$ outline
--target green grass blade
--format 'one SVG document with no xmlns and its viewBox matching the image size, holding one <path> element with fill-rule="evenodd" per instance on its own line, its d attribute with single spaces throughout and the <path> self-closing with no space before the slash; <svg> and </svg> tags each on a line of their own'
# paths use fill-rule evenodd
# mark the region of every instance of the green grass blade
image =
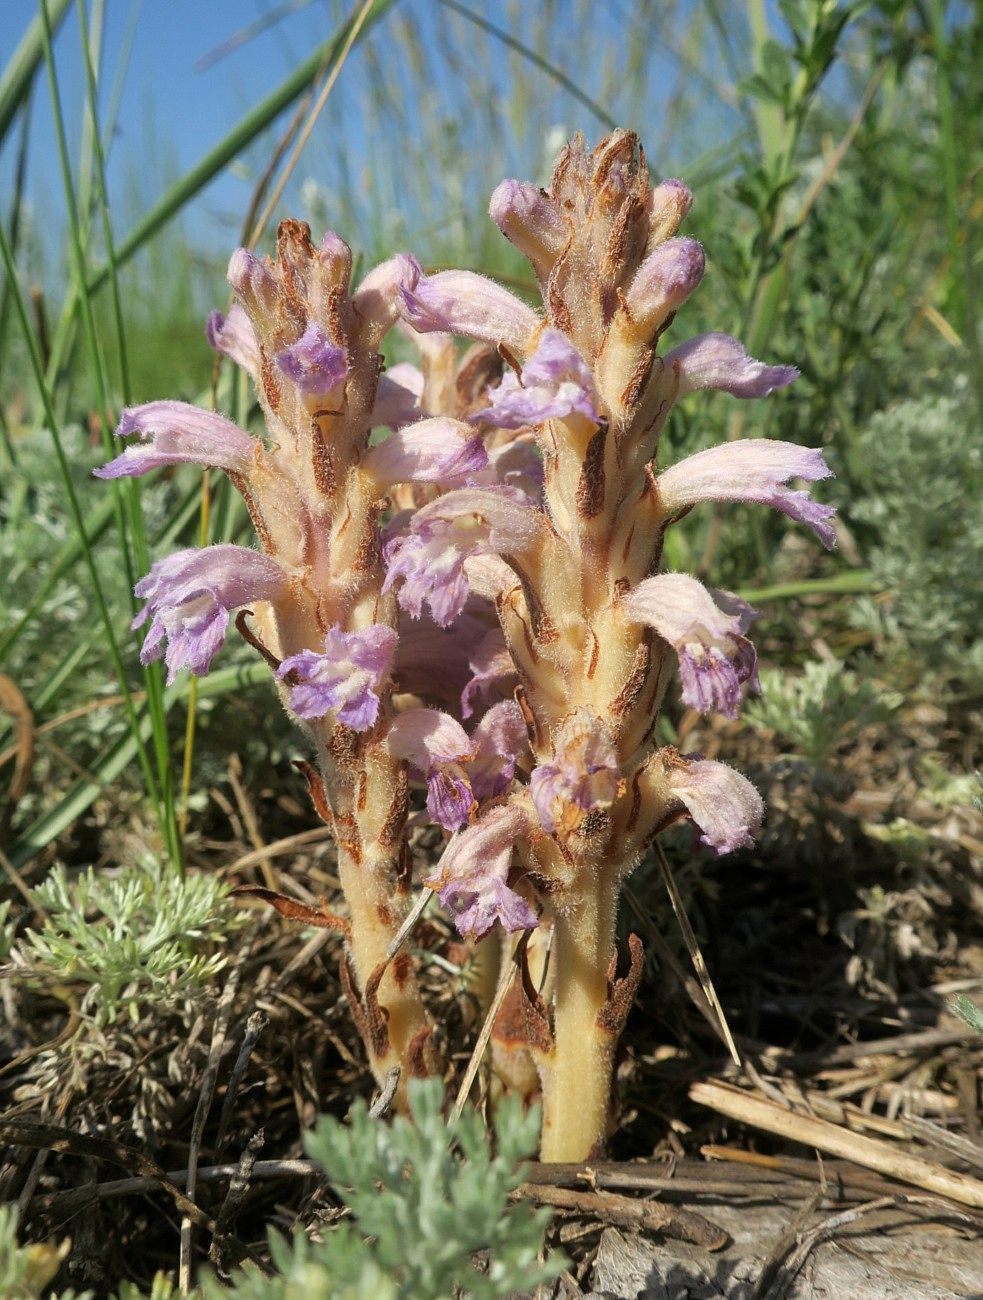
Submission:
<svg viewBox="0 0 983 1300">
<path fill-rule="evenodd" d="M 52 47 L 52 32 L 47 16 L 47 0 L 41 0 L 42 38 L 50 91 L 57 149 L 61 169 L 76 283 L 80 286 L 79 299 L 83 329 L 85 335 L 102 418 L 102 435 L 107 457 L 112 454 L 112 428 L 115 422 L 110 395 L 110 381 L 95 322 L 93 295 L 88 291 L 85 244 L 69 159 L 63 111 Z M 148 767 L 148 793 L 156 804 L 161 827 L 174 866 L 180 865 L 180 841 L 172 796 L 166 721 L 162 705 L 163 684 L 159 664 L 149 664 L 143 668 L 157 771 L 155 780 Z M 138 485 L 127 479 L 124 485 L 112 484 L 121 562 L 126 572 L 127 586 L 132 590 L 136 576 L 134 559 L 145 572 L 149 562 L 143 527 Z M 88 138 L 100 209 L 103 214 L 111 281 L 115 284 L 115 264 L 105 191 L 103 161 L 95 104 L 95 78 L 83 5 L 80 5 L 80 25 L 90 122 Z M 130 716 L 131 724 L 137 723 L 134 710 Z M 118 304 L 118 289 L 113 300 Z"/>
<path fill-rule="evenodd" d="M 755 589 L 741 589 L 739 593 L 742 598 L 754 604 L 764 602 L 789 599 L 813 595 L 869 594 L 880 590 L 868 571 L 857 570 L 843 573 L 829 578 L 804 580 Z"/>
<path fill-rule="evenodd" d="M 105 750 L 99 758 L 90 765 L 90 770 L 99 779 L 80 778 L 71 786 L 57 806 L 38 818 L 23 831 L 6 853 L 16 870 L 22 867 L 73 824 L 92 804 L 99 795 L 133 760 L 137 752 L 138 741 L 144 741 L 150 737 L 150 719 L 145 715 L 140 721 L 138 732 L 125 734 Z M 265 663 L 258 662 L 242 668 L 236 667 L 216 671 L 198 681 L 197 700 L 230 694 L 269 678 L 269 670 Z M 186 698 L 190 688 L 190 678 L 186 678 L 164 692 L 164 708 L 167 712 L 175 703 Z"/>
<path fill-rule="evenodd" d="M 209 153 L 163 196 L 116 248 L 117 267 L 123 266 L 175 215 L 279 116 L 281 112 L 298 98 L 322 72 L 334 63 L 343 49 L 353 20 L 346 20 L 332 37 L 320 46 L 287 77 L 283 83 L 245 116 Z M 376 0 L 365 20 L 359 39 L 394 6 L 396 0 Z M 90 293 L 102 285 L 110 274 L 110 266 L 104 265 L 96 269 L 89 281 Z"/>
<path fill-rule="evenodd" d="M 0 77 L 0 143 L 2 143 L 26 97 L 36 71 L 43 59 L 44 41 L 42 18 L 39 14 L 29 25 L 19 44 Z M 48 10 L 52 28 L 56 30 L 65 17 L 71 0 L 53 0 Z"/>
</svg>

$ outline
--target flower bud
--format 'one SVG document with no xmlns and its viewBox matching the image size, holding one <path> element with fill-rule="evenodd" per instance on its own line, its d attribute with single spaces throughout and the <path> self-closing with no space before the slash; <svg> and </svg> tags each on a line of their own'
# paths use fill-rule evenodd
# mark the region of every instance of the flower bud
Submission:
<svg viewBox="0 0 983 1300">
<path fill-rule="evenodd" d="M 689 188 L 679 179 L 668 179 L 653 189 L 650 197 L 649 234 L 647 245 L 649 250 L 675 235 L 692 205 L 693 195 Z"/>
<path fill-rule="evenodd" d="M 564 222 L 552 201 L 543 191 L 534 185 L 509 179 L 502 181 L 492 193 L 488 213 L 504 234 L 527 258 L 541 278 L 545 279 L 566 242 L 567 234 Z"/>
<path fill-rule="evenodd" d="M 626 301 L 633 322 L 640 336 L 650 338 L 671 313 L 677 309 L 701 281 L 705 268 L 705 256 L 701 244 L 692 238 L 666 240 L 645 258 L 627 291 Z"/>
</svg>

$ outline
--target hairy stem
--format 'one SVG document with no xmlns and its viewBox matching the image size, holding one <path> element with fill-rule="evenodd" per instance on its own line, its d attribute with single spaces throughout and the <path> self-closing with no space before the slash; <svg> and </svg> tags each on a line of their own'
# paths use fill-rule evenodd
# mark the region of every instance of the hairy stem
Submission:
<svg viewBox="0 0 983 1300">
<path fill-rule="evenodd" d="M 555 965 L 554 1047 L 542 1067 L 544 1117 L 541 1158 L 545 1162 L 579 1162 L 596 1153 L 604 1142 L 608 1121 L 616 1036 L 604 1024 L 601 1014 L 608 1000 L 607 969 L 613 952 L 618 896 L 617 884 L 602 875 L 593 879 L 555 915 L 552 960 Z"/>
<path fill-rule="evenodd" d="M 431 1027 L 412 968 L 409 954 L 403 951 L 390 961 L 376 989 L 367 994 L 372 978 L 387 961 L 387 952 L 406 913 L 400 895 L 393 892 L 392 883 L 395 872 L 381 872 L 355 862 L 349 853 L 339 849 L 338 870 L 350 917 L 349 951 L 363 1008 L 356 1015 L 376 1081 L 382 1084 L 391 1068 L 399 1066 L 402 1074 L 396 1103 L 405 1101 L 406 1080 L 411 1074 L 432 1071 L 431 1051 L 420 1036 Z"/>
</svg>

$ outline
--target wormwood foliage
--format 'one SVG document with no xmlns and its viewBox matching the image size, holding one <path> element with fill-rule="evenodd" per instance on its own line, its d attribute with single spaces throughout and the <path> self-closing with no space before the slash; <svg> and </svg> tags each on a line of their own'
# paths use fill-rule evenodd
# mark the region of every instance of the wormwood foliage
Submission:
<svg viewBox="0 0 983 1300">
<path fill-rule="evenodd" d="M 792 677 L 775 670 L 765 669 L 760 673 L 761 693 L 759 698 L 749 697 L 744 708 L 744 716 L 756 729 L 771 729 L 818 766 L 826 766 L 838 749 L 866 727 L 887 721 L 902 702 L 901 694 L 880 689 L 838 663 L 815 661 L 807 664 L 801 677 Z"/>
<path fill-rule="evenodd" d="M 563 1263 L 556 1255 L 540 1263 L 548 1212 L 509 1202 L 509 1194 L 522 1180 L 521 1161 L 536 1149 L 540 1116 L 509 1100 L 496 1112 L 493 1155 L 478 1114 L 469 1108 L 457 1120 L 444 1118 L 442 1084 L 434 1079 L 409 1083 L 413 1121 L 398 1116 L 389 1126 L 371 1118 L 364 1103 L 356 1103 L 349 1125 L 324 1116 L 306 1140 L 307 1152 L 323 1166 L 334 1188 L 353 1214 L 354 1224 L 344 1223 L 315 1245 L 301 1235 L 288 1242 L 274 1236 L 270 1245 L 279 1276 L 269 1280 L 253 1273 L 236 1276 L 233 1293 L 238 1300 L 354 1300 L 359 1297 L 441 1300 L 460 1294 L 479 1300 L 494 1300 L 518 1289 L 528 1290 L 557 1276 Z M 228 1292 L 215 1280 L 204 1284 L 204 1300 L 227 1300 Z M 477 1252 L 488 1252 L 487 1269 L 478 1268 L 471 1258 Z"/>
<path fill-rule="evenodd" d="M 869 493 L 853 507 L 853 514 L 871 528 L 874 539 L 868 562 L 878 586 L 893 594 L 889 604 L 858 601 L 853 618 L 895 646 L 908 647 L 933 671 L 946 671 L 972 684 L 983 682 L 983 647 L 976 634 L 983 621 L 983 513 L 978 506 L 983 492 L 983 445 L 980 441 L 978 419 L 965 384 L 954 384 L 952 395 L 908 401 L 872 417 L 856 452 L 857 476 Z"/>
<path fill-rule="evenodd" d="M 108 1025 L 125 1008 L 135 1020 L 143 1006 L 155 1005 L 207 983 L 225 965 L 226 955 L 197 952 L 203 942 L 225 936 L 245 919 L 228 901 L 228 887 L 214 876 L 193 873 L 185 877 L 156 862 L 144 862 L 113 876 L 89 870 L 70 880 L 63 868 L 57 866 L 33 894 L 48 918 L 41 929 L 28 929 L 11 954 L 20 965 L 42 979 L 88 985 L 80 1011 L 98 1025 Z"/>
</svg>

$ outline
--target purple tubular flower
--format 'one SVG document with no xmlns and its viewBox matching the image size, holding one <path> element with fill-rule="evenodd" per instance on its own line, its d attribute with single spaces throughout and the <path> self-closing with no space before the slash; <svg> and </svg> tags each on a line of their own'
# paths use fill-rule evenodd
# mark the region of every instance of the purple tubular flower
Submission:
<svg viewBox="0 0 983 1300">
<path fill-rule="evenodd" d="M 503 344 L 518 355 L 524 354 L 531 334 L 539 323 L 539 317 L 529 306 L 492 280 L 470 271 L 444 271 L 431 276 L 422 275 L 415 286 L 404 284 L 400 290 L 401 302 L 400 312 L 404 320 L 420 333 L 450 332 L 496 345 Z"/>
<path fill-rule="evenodd" d="M 473 712 L 473 700 L 487 695 L 497 684 L 515 678 L 516 670 L 500 627 L 496 626 L 488 631 L 469 656 L 468 667 L 473 675 L 461 692 L 461 713 L 466 720 Z"/>
<path fill-rule="evenodd" d="M 469 779 L 462 764 L 472 758 L 474 751 L 473 743 L 460 725 L 449 715 L 433 709 L 413 708 L 399 715 L 392 724 L 386 739 L 390 750 L 397 758 L 402 758 L 424 775 L 428 787 L 427 807 L 433 820 L 446 829 L 454 831 L 467 824 L 476 806 Z"/>
<path fill-rule="evenodd" d="M 424 376 L 419 369 L 408 363 L 402 363 L 392 367 L 379 378 L 370 419 L 371 427 L 387 426 L 395 429 L 420 418 L 424 413 L 420 405 L 424 389 Z"/>
<path fill-rule="evenodd" d="M 513 778 L 518 760 L 529 752 L 528 732 L 521 709 L 514 700 L 504 700 L 490 707 L 472 732 L 472 741 L 475 747 L 475 756 L 466 766 L 474 795 L 477 800 L 490 799 L 504 792 Z"/>
<path fill-rule="evenodd" d="M 243 472 L 250 466 L 257 444 L 253 438 L 224 417 L 183 402 L 163 400 L 125 409 L 116 433 L 120 438 L 136 432 L 143 441 L 129 446 L 111 462 L 93 471 L 96 477 L 107 479 L 138 476 L 160 467 L 188 463 Z"/>
<path fill-rule="evenodd" d="M 473 416 L 473 420 L 485 420 L 503 429 L 516 429 L 526 425 L 537 425 L 551 419 L 563 419 L 578 412 L 596 424 L 601 420 L 597 407 L 597 396 L 590 367 L 561 331 L 549 329 L 544 331 L 534 353 L 522 368 L 520 381 L 511 370 L 490 394 L 490 405 Z"/>
<path fill-rule="evenodd" d="M 441 903 L 452 913 L 459 931 L 465 937 L 480 938 L 498 921 L 509 932 L 536 928 L 539 920 L 529 904 L 506 884 L 514 846 L 530 829 L 530 818 L 522 808 L 507 804 L 487 810 L 474 824 L 452 837 L 433 874 L 423 883 L 438 892 Z"/>
<path fill-rule="evenodd" d="M 425 600 L 436 623 L 445 627 L 462 611 L 470 590 L 463 563 L 470 556 L 521 551 L 533 543 L 542 524 L 539 512 L 501 492 L 469 488 L 449 492 L 415 512 L 408 532 L 389 540 L 382 554 L 388 570 L 383 588 L 386 592 L 402 579 L 397 598 L 404 609 L 419 618 Z"/>
<path fill-rule="evenodd" d="M 182 550 L 155 563 L 148 574 L 135 585 L 135 594 L 148 602 L 131 624 L 133 630 L 152 620 L 139 657 L 145 665 L 161 656 L 166 638 L 167 683 L 172 684 L 180 668 L 187 667 L 198 676 L 206 674 L 212 659 L 223 643 L 231 611 L 261 599 L 274 601 L 286 592 L 288 579 L 278 563 L 265 555 L 237 545 L 225 544 Z"/>
<path fill-rule="evenodd" d="M 760 829 L 764 811 L 764 804 L 757 790 L 743 775 L 725 764 L 710 760 L 677 758 L 668 773 L 668 785 L 685 806 L 701 832 L 701 842 L 721 855 L 742 847 L 751 847 Z"/>
<path fill-rule="evenodd" d="M 260 373 L 261 363 L 260 350 L 252 324 L 243 307 L 235 302 L 226 315 L 217 310 L 211 312 L 206 323 L 206 335 L 209 345 L 216 351 L 227 356 L 256 379 Z"/>
<path fill-rule="evenodd" d="M 627 292 L 626 303 L 634 324 L 641 333 L 649 336 L 678 308 L 700 283 L 705 272 L 705 255 L 701 244 L 697 240 L 686 238 L 674 238 L 661 243 L 642 262 Z"/>
<path fill-rule="evenodd" d="M 312 320 L 299 340 L 275 354 L 276 365 L 301 392 L 311 396 L 323 396 L 329 393 L 344 379 L 347 372 L 347 355 L 345 349 L 331 344 L 322 329 Z"/>
<path fill-rule="evenodd" d="M 597 719 L 584 710 L 580 710 L 563 722 L 555 739 L 553 761 L 536 767 L 530 776 L 529 789 L 543 829 L 550 833 L 568 834 L 578 828 L 585 812 L 595 808 L 609 806 L 617 794 L 620 782 L 618 757 L 613 745 Z"/>
<path fill-rule="evenodd" d="M 467 424 L 444 416 L 416 421 L 395 432 L 371 449 L 363 462 L 367 471 L 373 475 L 380 490 L 385 491 L 398 482 L 449 482 L 466 478 L 485 469 L 488 464 L 488 456 L 482 441 Z"/>
<path fill-rule="evenodd" d="M 727 334 L 714 332 L 695 337 L 668 353 L 664 359 L 667 371 L 675 367 L 679 376 L 679 396 L 701 390 L 720 390 L 740 398 L 762 397 L 793 382 L 801 373 L 793 365 L 770 366 L 751 358 L 738 340 Z"/>
<path fill-rule="evenodd" d="M 672 514 L 704 501 L 738 501 L 768 505 L 811 528 L 826 548 L 835 546 L 835 531 L 829 522 L 836 509 L 813 500 L 807 491 L 791 489 L 783 485 L 792 479 L 800 478 L 810 482 L 830 477 L 832 472 L 825 463 L 821 450 L 786 442 L 763 439 L 748 439 L 726 443 L 685 458 L 659 475 L 657 482 L 660 497 L 666 509 Z"/>
<path fill-rule="evenodd" d="M 567 241 L 567 230 L 557 208 L 547 194 L 535 185 L 514 180 L 504 180 L 493 191 L 489 207 L 489 215 L 502 232 L 527 258 L 540 276 L 547 274 Z"/>
<path fill-rule="evenodd" d="M 352 298 L 353 309 L 372 329 L 373 337 L 380 339 L 399 318 L 402 304 L 401 294 L 404 289 L 413 290 L 423 274 L 422 267 L 413 256 L 405 254 L 399 254 L 369 271 L 356 290 Z"/>
<path fill-rule="evenodd" d="M 298 717 L 309 719 L 321 718 L 333 710 L 340 722 L 356 731 L 365 731 L 375 724 L 380 707 L 379 689 L 390 670 L 398 638 L 396 632 L 386 625 L 375 624 L 363 629 L 346 633 L 337 625 L 329 628 L 325 636 L 323 653 L 306 650 L 283 660 L 276 674 L 278 680 L 287 680 L 291 694 L 291 707 Z"/>
<path fill-rule="evenodd" d="M 758 689 L 756 668 L 757 658 L 753 645 L 743 634 L 755 614 L 746 603 L 728 593 L 721 593 L 724 602 L 731 601 L 731 611 L 717 603 L 708 590 L 695 579 L 684 574 L 666 573 L 644 580 L 625 598 L 625 610 L 632 620 L 652 627 L 677 651 L 684 704 L 701 712 L 716 710 L 730 718 L 736 718 L 741 698 L 741 687 L 746 682 L 754 689 Z"/>
</svg>

